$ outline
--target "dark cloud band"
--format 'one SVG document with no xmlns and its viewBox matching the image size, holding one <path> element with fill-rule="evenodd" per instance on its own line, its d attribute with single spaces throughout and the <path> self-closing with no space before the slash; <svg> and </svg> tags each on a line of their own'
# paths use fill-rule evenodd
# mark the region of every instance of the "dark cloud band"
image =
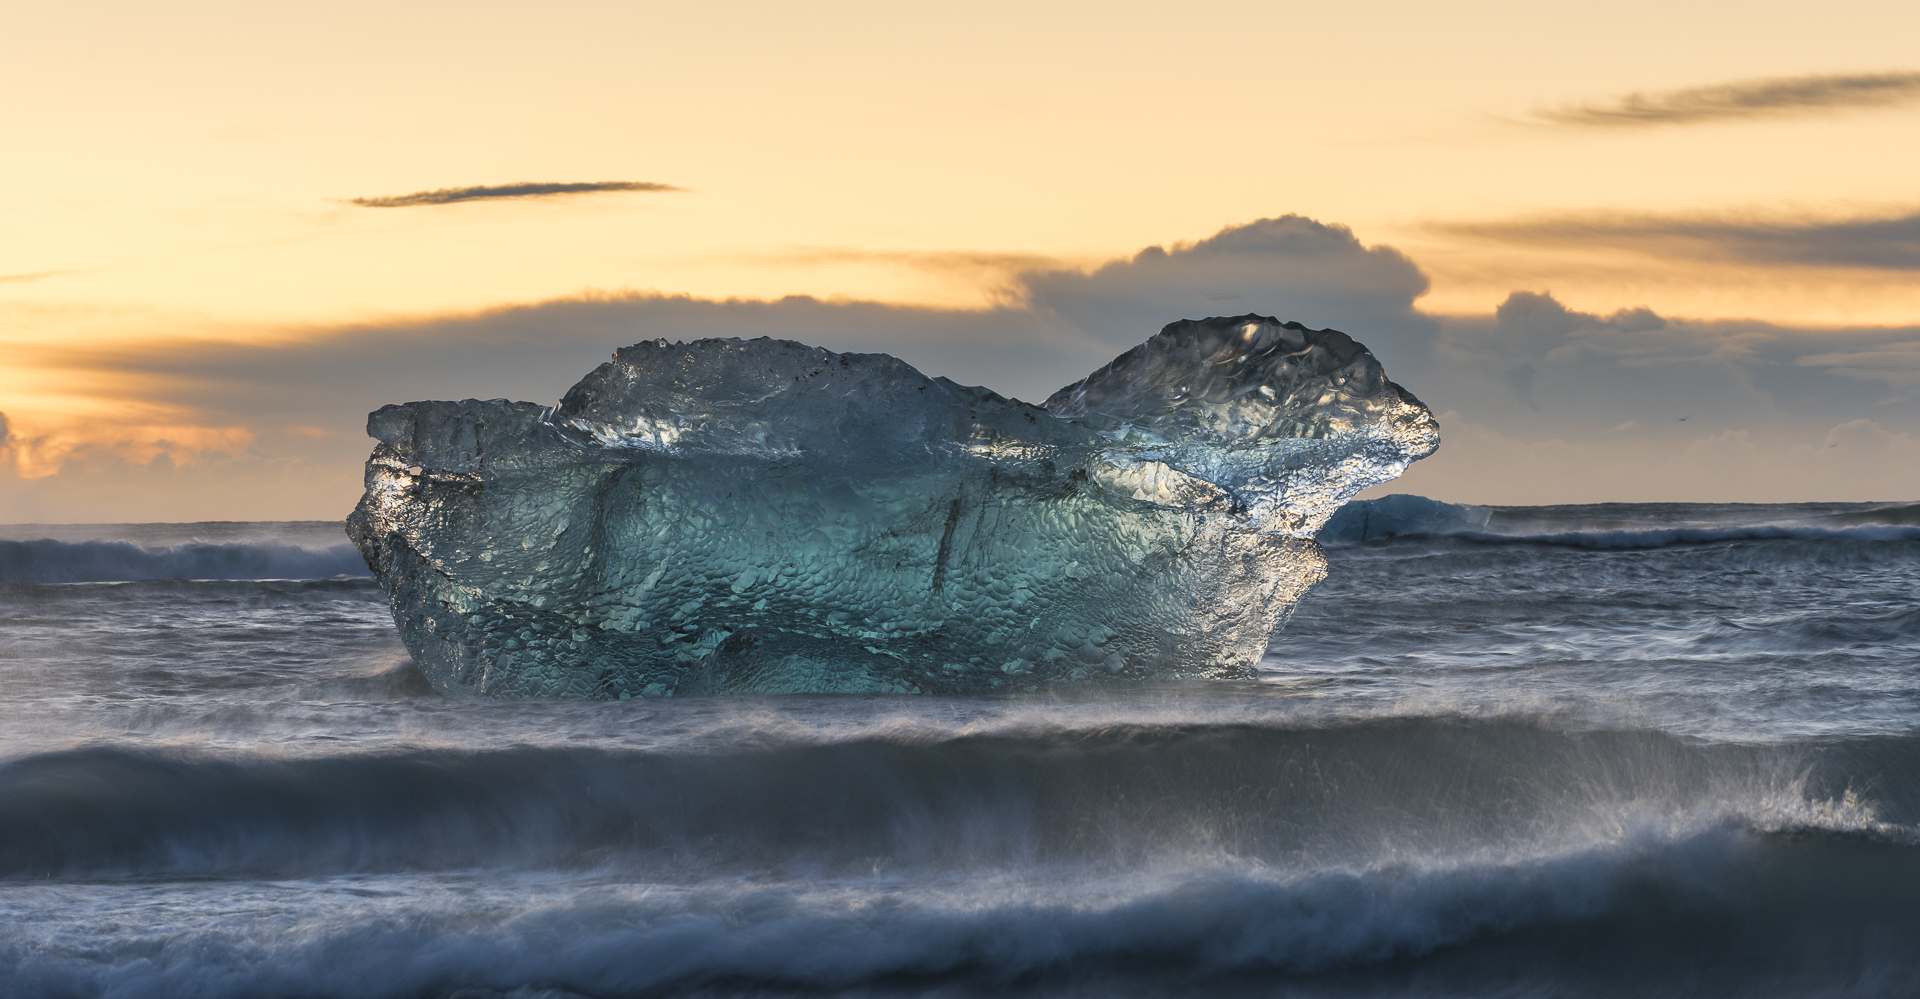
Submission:
<svg viewBox="0 0 1920 999">
<path fill-rule="evenodd" d="M 1657 92 L 1629 94 L 1607 103 L 1535 111 L 1535 117 L 1553 124 L 1580 127 L 1629 127 L 1671 124 L 1688 124 L 1824 111 L 1886 106 L 1920 100 L 1920 72 L 1889 73 L 1771 78 Z"/>
<path fill-rule="evenodd" d="M 1470 502 L 1586 502 L 1604 498 L 1710 500 L 1913 499 L 1920 484 L 1920 327 L 1795 328 L 1755 319 L 1698 321 L 1632 308 L 1604 315 L 1572 309 L 1545 293 L 1516 292 L 1491 316 L 1429 316 L 1413 310 L 1427 278 L 1410 259 L 1339 226 L 1290 215 L 1232 227 L 1193 243 L 1151 248 L 1090 270 L 1018 270 L 1018 292 L 993 309 L 954 309 L 791 297 L 769 302 L 648 294 L 598 295 L 399 323 L 292 331 L 251 343 L 164 336 L 10 344 L 0 365 L 43 372 L 100 399 L 102 414 L 167 414 L 168 426 L 218 429 L 204 448 L 170 447 L 165 467 L 130 445 L 122 424 L 102 423 L 47 476 L 27 480 L 0 459 L 0 506 L 13 520 L 110 520 L 224 517 L 337 517 L 355 501 L 369 444 L 360 431 L 367 411 L 397 400 L 499 396 L 551 400 L 614 347 L 654 337 L 783 337 L 845 351 L 888 351 L 924 371 L 1024 398 L 1042 398 L 1174 319 L 1260 311 L 1355 332 L 1398 379 L 1443 414 L 1448 444 L 1399 488 Z M 1914 215 L 1840 221 L 1600 215 L 1454 228 L 1528 247 L 1630 246 L 1658 253 L 1771 253 L 1832 260 L 1847 242 L 1884 247 L 1876 262 L 1920 261 L 1920 208 Z M 39 447 L 40 431 L 16 408 L 11 439 L 0 423 L 0 446 L 13 457 Z M 1020 258 L 969 257 L 1000 267 L 1021 268 Z"/>
<path fill-rule="evenodd" d="M 1750 219 L 1674 216 L 1577 216 L 1505 222 L 1452 224 L 1439 227 L 1445 232 L 1501 242 L 1547 246 L 1625 249 L 1667 258 L 1736 260 L 1744 263 L 1825 267 L 1849 267 L 1899 271 L 1920 271 L 1920 212 L 1882 217 L 1833 220 Z"/>
<path fill-rule="evenodd" d="M 501 185 L 448 188 L 391 196 L 349 198 L 349 203 L 365 207 L 387 208 L 438 205 L 483 200 L 546 198 L 612 192 L 668 192 L 682 190 L 671 185 L 649 182 L 618 181 L 545 183 L 529 182 Z"/>
</svg>

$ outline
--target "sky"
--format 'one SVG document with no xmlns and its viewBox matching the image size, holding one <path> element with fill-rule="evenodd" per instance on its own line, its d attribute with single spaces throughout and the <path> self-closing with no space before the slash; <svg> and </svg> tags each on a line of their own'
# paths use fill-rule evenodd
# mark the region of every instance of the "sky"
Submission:
<svg viewBox="0 0 1920 999">
<path fill-rule="evenodd" d="M 655 337 L 770 336 L 901 357 L 926 371 L 1036 402 L 1176 319 L 1254 313 L 1348 331 L 1440 416 L 1443 448 L 1387 490 L 1475 503 L 1900 501 L 1920 498 L 1920 22 L 1912 2 L 1744 3 L 992 3 L 79 3 L 0 11 L 0 376 L 0 523 L 338 519 L 359 497 L 368 410 L 423 398 L 555 399 L 616 347 Z"/>
</svg>

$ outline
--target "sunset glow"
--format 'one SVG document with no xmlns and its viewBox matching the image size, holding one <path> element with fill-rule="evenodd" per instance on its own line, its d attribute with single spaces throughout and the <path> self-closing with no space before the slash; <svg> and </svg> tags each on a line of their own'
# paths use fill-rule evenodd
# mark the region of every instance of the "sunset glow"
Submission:
<svg viewBox="0 0 1920 999">
<path fill-rule="evenodd" d="M 1215 3 L 1170 18 L 1161 5 L 569 5 L 534 13 L 509 5 L 48 5 L 9 13 L 1 72 L 10 145 L 0 203 L 0 399 L 14 476 L 47 480 L 74 454 L 196 465 L 248 452 L 275 469 L 324 466 L 328 483 L 252 492 L 260 516 L 334 516 L 359 487 L 348 454 L 362 447 L 353 411 L 281 413 L 272 398 L 209 407 L 192 388 L 226 363 L 206 346 L 337 343 L 372 328 L 433 331 L 535 303 L 657 295 L 772 302 L 795 295 L 970 314 L 1033 306 L 1031 274 L 1091 270 L 1154 245 L 1175 249 L 1262 218 L 1301 215 L 1406 255 L 1429 283 L 1412 307 L 1427 317 L 1489 318 L 1513 292 L 1544 293 L 1582 315 L 1638 308 L 1698 323 L 1751 320 L 1806 331 L 1920 326 L 1920 80 L 1911 49 L 1920 9 L 1893 1 L 1842 4 L 1813 19 L 1783 8 L 1643 2 L 1546 11 L 1518 4 L 1325 6 Z M 1343 309 L 1309 316 L 1249 279 L 1196 290 L 1195 307 L 1260 311 L 1377 338 Z M 1101 348 L 1136 341 L 1181 315 L 1172 300 L 1095 337 Z M 1912 396 L 1852 413 L 1901 436 L 1915 431 Z M 10 488 L 16 520 L 59 516 L 55 494 Z M 614 325 L 582 357 L 642 338 L 706 333 Z M 496 391 L 550 398 L 566 384 L 506 378 Z M 1035 357 L 1036 385 L 1078 377 L 1074 366 Z M 913 359 L 911 333 L 858 342 Z M 458 392 L 423 375 L 419 392 Z"/>
</svg>

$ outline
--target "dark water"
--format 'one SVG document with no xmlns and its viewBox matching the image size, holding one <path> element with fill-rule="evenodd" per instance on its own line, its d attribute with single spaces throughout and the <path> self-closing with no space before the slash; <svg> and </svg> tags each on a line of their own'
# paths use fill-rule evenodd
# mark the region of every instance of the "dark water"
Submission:
<svg viewBox="0 0 1920 999">
<path fill-rule="evenodd" d="M 1914 507 L 1535 507 L 1395 532 L 1388 517 L 1331 549 L 1332 572 L 1275 642 L 1258 682 L 1079 688 L 1012 698 L 813 697 L 465 705 L 432 696 L 411 672 L 370 579 L 158 579 L 343 573 L 331 525 L 197 525 L 0 531 L 0 755 L 0 995 L 149 997 L 812 996 L 1912 996 L 1920 991 L 1920 528 Z"/>
</svg>

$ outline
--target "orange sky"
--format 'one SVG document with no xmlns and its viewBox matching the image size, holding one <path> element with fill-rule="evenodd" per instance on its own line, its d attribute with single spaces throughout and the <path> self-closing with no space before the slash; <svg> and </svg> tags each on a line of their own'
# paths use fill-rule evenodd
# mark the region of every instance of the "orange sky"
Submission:
<svg viewBox="0 0 1920 999">
<path fill-rule="evenodd" d="M 92 3 L 17 5 L 0 19 L 0 118 L 10 155 L 0 158 L 0 400 L 14 475 L 44 478 L 86 448 L 101 461 L 191 460 L 189 452 L 239 453 L 272 434 L 357 437 L 359 427 L 211 416 L 184 402 L 158 400 L 139 374 L 54 355 L 128 345 L 277 342 L 586 295 L 642 292 L 769 300 L 792 294 L 960 310 L 1020 304 L 1023 271 L 1087 267 L 1285 213 L 1348 226 L 1362 243 L 1404 252 L 1431 283 L 1416 307 L 1428 315 L 1487 317 L 1514 291 L 1546 292 L 1584 314 L 1636 307 L 1697 321 L 1755 318 L 1807 328 L 1920 325 L 1920 196 L 1912 164 L 1920 161 L 1920 5 L 1887 1 L 1806 6 L 1668 2 L 1287 4 L 1193 4 L 392 4 Z M 370 208 L 351 200 L 517 182 L 650 182 L 676 188 Z M 264 500 L 259 517 L 311 513 L 298 503 Z"/>
</svg>

